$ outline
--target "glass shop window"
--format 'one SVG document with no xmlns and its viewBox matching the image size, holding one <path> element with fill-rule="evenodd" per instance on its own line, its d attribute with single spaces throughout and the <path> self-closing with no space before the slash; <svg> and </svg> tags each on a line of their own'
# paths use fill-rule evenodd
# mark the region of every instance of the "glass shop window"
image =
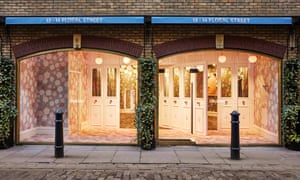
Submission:
<svg viewBox="0 0 300 180">
<path fill-rule="evenodd" d="M 248 97 L 248 67 L 239 67 L 238 70 L 238 97 Z"/>
<path fill-rule="evenodd" d="M 116 90 L 117 92 L 116 86 L 117 88 L 117 69 L 115 68 L 108 68 L 107 71 L 107 96 L 116 96 Z"/>
<path fill-rule="evenodd" d="M 174 97 L 179 97 L 179 68 L 174 68 L 173 79 L 173 85 L 174 85 L 173 89 L 173 93 Z"/>
<path fill-rule="evenodd" d="M 221 97 L 231 97 L 232 95 L 232 71 L 230 67 L 224 67 L 226 68 L 221 68 Z"/>
<path fill-rule="evenodd" d="M 101 96 L 101 69 L 97 68 L 93 68 L 92 73 L 92 96 Z"/>
<path fill-rule="evenodd" d="M 189 67 L 185 67 L 184 70 L 184 97 L 190 97 L 191 89 L 190 90 L 191 85 L 189 84 L 191 84 L 190 69 Z"/>
</svg>

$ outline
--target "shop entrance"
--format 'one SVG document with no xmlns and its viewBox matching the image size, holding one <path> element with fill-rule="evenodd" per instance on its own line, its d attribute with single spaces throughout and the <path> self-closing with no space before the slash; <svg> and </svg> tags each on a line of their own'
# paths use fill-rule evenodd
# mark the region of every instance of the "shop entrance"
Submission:
<svg viewBox="0 0 300 180">
<path fill-rule="evenodd" d="M 112 144 L 136 144 L 135 111 L 135 107 L 137 103 L 137 61 L 126 56 L 108 52 L 81 50 L 64 51 L 52 52 L 41 54 L 20 60 L 19 65 L 19 111 L 19 132 L 18 134 L 20 143 L 51 143 L 54 139 L 55 116 L 54 112 L 59 108 L 64 112 L 64 130 L 65 142 L 69 143 Z"/>
<path fill-rule="evenodd" d="M 137 86 L 137 64 L 128 58 L 124 58 L 121 66 L 117 66 L 116 63 L 112 64 L 112 62 L 105 62 L 101 59 L 97 59 L 99 64 L 94 64 L 90 65 L 88 69 L 89 73 L 88 80 L 89 90 L 88 88 L 89 104 L 89 125 L 95 128 L 114 128 L 135 129 L 135 112 L 137 97 L 136 98 Z"/>
<path fill-rule="evenodd" d="M 120 102 L 119 97 L 120 91 L 119 84 L 119 68 L 112 66 L 103 66 L 99 65 L 97 66 L 93 66 L 89 67 L 89 111 L 90 109 L 89 118 L 89 124 L 92 126 L 97 126 L 105 128 L 106 127 L 112 127 L 116 128 L 119 127 L 119 121 L 120 115 L 119 117 Z"/>
<path fill-rule="evenodd" d="M 256 122 L 261 121 L 268 121 L 255 115 L 255 96 L 261 96 L 260 93 L 264 93 L 263 89 L 265 85 L 259 85 L 253 81 L 263 75 L 258 72 L 257 63 L 257 58 L 262 56 L 244 52 L 228 51 L 204 51 L 179 54 L 163 58 L 159 60 L 159 66 L 160 70 L 159 79 L 159 138 L 164 141 L 167 139 L 182 141 L 182 139 L 188 140 L 198 144 L 228 144 L 230 139 L 231 117 L 230 113 L 234 110 L 238 110 L 240 114 L 240 126 L 243 136 L 245 135 L 245 142 L 249 143 L 259 143 L 256 139 L 263 139 L 263 143 L 273 143 L 277 141 L 278 135 L 270 136 L 266 129 L 258 127 Z M 255 60 L 250 62 L 249 56 Z M 266 95 L 266 101 L 271 101 Z M 279 90 L 274 87 L 274 92 Z M 278 127 L 277 122 L 273 127 Z"/>
</svg>

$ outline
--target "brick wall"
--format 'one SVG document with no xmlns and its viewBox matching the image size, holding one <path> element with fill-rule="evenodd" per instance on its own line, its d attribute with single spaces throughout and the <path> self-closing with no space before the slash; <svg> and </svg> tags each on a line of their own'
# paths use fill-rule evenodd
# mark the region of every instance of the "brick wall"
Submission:
<svg viewBox="0 0 300 180">
<path fill-rule="evenodd" d="M 0 0 L 0 14 L 3 16 L 45 16 L 52 15 L 50 16 L 79 15 L 160 15 L 195 15 L 218 16 L 226 15 L 235 16 L 299 16 L 300 0 L 213 0 L 215 1 L 207 0 L 143 0 L 145 1 L 137 0 L 112 0 L 108 1 L 100 0 L 45 0 L 41 1 L 33 0 L 9 0 L 11 1 Z"/>
<path fill-rule="evenodd" d="M 288 46 L 288 41 L 289 33 L 291 26 L 251 26 L 245 25 L 241 26 L 235 25 L 185 25 L 178 26 L 173 25 L 155 25 L 153 27 L 154 41 L 154 45 L 160 44 L 167 41 L 172 41 L 177 39 L 188 38 L 198 36 L 215 36 L 215 34 L 223 34 L 226 36 L 242 36 L 255 38 L 264 40 L 285 46 Z M 292 50 L 288 49 L 288 57 L 294 57 L 300 53 L 300 48 L 296 48 Z M 300 29 L 299 26 L 296 30 L 296 37 L 298 42 L 296 42 L 296 46 L 298 46 L 300 38 Z"/>
<path fill-rule="evenodd" d="M 141 56 L 151 56 L 151 42 L 153 46 L 159 44 L 169 41 L 172 41 L 178 39 L 200 36 L 213 36 L 216 34 L 223 34 L 226 36 L 243 36 L 261 39 L 286 46 L 290 27 L 288 26 L 251 26 L 245 25 L 241 26 L 233 25 L 179 25 L 152 25 L 152 33 L 148 32 L 148 36 L 152 36 L 147 39 L 145 49 L 146 54 Z M 138 44 L 144 46 L 144 25 L 118 25 L 114 26 L 110 25 L 99 25 L 89 26 L 85 25 L 71 26 L 67 25 L 49 26 L 43 25 L 45 26 L 9 26 L 8 29 L 10 35 L 10 39 L 5 33 L 4 29 L 2 29 L 2 38 L 4 40 L 2 44 L 2 55 L 9 57 L 10 55 L 8 38 L 12 46 L 32 40 L 56 36 L 71 36 L 75 33 L 79 33 L 83 36 L 98 36 L 114 38 Z M 292 51 L 289 51 L 289 56 L 296 56 L 297 48 Z M 297 35 L 298 38 L 299 31 Z"/>
<path fill-rule="evenodd" d="M 159 26 L 154 26 L 154 43 L 159 44 L 163 42 L 177 39 L 186 38 L 197 36 L 215 36 L 215 34 L 221 34 L 233 36 L 246 36 L 254 38 L 262 39 L 276 43 L 286 45 L 287 38 L 289 30 L 289 26 L 253 26 L 221 25 L 207 25 L 209 26 L 198 25 L 190 26 L 192 25 L 180 26 L 169 26 L 161 25 Z"/>
<path fill-rule="evenodd" d="M 209 0 L 189 0 L 185 1 L 179 0 L 112 0 L 108 1 L 98 0 L 94 1 L 90 0 L 76 0 L 72 1 L 66 0 L 46 0 L 42 1 L 30 0 L 25 1 L 19 0 L 14 0 L 8 1 L 0 0 L 0 12 L 1 16 L 77 16 L 132 15 L 136 15 L 140 16 L 149 15 L 165 15 L 202 16 L 300 16 L 300 0 L 217 0 L 213 1 Z M 10 56 L 10 44 L 13 45 L 28 41 L 28 40 L 61 35 L 70 35 L 75 33 L 79 33 L 83 35 L 88 35 L 110 37 L 136 43 L 144 46 L 144 26 L 137 25 L 137 26 L 120 25 L 111 26 L 107 25 L 79 26 L 61 25 L 63 26 L 11 26 L 6 29 L 3 25 L 0 27 L 1 39 L 1 51 L 4 56 Z M 290 28 L 286 26 L 216 26 L 202 26 L 198 25 L 180 26 L 175 26 L 165 25 L 163 26 L 154 26 L 153 44 L 157 44 L 174 39 L 206 35 L 213 35 L 217 33 L 228 35 L 247 36 L 263 39 L 285 45 L 287 44 L 287 36 Z M 152 56 L 151 46 L 152 38 L 146 39 L 145 56 Z M 10 33 L 10 40 L 6 33 L 7 29 Z M 289 55 L 297 55 L 293 51 Z M 298 35 L 300 31 L 298 27 Z"/>
<path fill-rule="evenodd" d="M 7 31 L 9 31 L 9 39 L 5 32 L 4 28 L 0 28 L 0 33 L 2 29 L 1 37 L 4 39 L 2 48 L 2 52 L 3 56 L 10 57 L 9 47 L 9 43 L 12 46 L 32 40 L 39 39 L 47 37 L 62 36 L 71 36 L 76 33 L 82 34 L 82 36 L 94 36 L 109 37 L 122 40 L 127 41 L 138 44 L 143 46 L 144 42 L 143 37 L 144 39 L 144 32 L 143 25 L 136 25 L 132 26 L 124 25 L 118 25 L 112 26 L 108 25 L 104 26 L 99 25 L 91 26 L 70 26 L 61 25 L 57 26 L 13 26 L 7 27 Z"/>
</svg>

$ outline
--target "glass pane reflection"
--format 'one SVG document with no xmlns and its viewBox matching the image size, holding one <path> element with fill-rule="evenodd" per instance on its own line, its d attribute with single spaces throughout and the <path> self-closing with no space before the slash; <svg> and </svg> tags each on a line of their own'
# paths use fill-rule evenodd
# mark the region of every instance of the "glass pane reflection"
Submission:
<svg viewBox="0 0 300 180">
<path fill-rule="evenodd" d="M 169 69 L 165 69 L 164 78 L 163 84 L 164 88 L 163 86 L 164 90 L 164 97 L 168 97 L 169 95 Z"/>
<path fill-rule="evenodd" d="M 191 81 L 190 74 L 189 70 L 190 72 L 190 68 L 186 67 L 184 69 L 184 97 L 190 97 L 190 87 Z"/>
<path fill-rule="evenodd" d="M 173 81 L 174 86 L 173 91 L 174 89 L 173 94 L 174 92 L 174 97 L 179 97 L 179 68 L 174 68 Z"/>
<path fill-rule="evenodd" d="M 230 67 L 225 67 L 227 68 L 221 68 L 221 97 L 231 97 L 231 87 L 232 81 L 231 83 L 232 79 L 232 71 Z"/>
<path fill-rule="evenodd" d="M 204 89 L 203 84 L 203 65 L 199 66 L 197 66 L 198 72 L 196 74 L 196 97 L 199 98 L 203 98 L 203 87 Z"/>
<path fill-rule="evenodd" d="M 92 73 L 92 96 L 101 96 L 101 69 L 95 68 L 93 68 Z"/>
<path fill-rule="evenodd" d="M 238 70 L 238 97 L 248 97 L 248 67 L 239 67 Z"/>
<path fill-rule="evenodd" d="M 116 70 L 117 72 L 116 68 L 108 68 L 107 71 L 107 96 L 116 96 L 116 89 L 117 77 L 116 77 L 117 75 Z"/>
</svg>

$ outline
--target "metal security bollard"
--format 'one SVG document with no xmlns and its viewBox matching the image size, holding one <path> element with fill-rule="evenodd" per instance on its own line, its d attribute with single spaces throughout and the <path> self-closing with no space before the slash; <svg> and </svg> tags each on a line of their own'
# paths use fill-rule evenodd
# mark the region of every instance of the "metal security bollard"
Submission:
<svg viewBox="0 0 300 180">
<path fill-rule="evenodd" d="M 240 113 L 236 111 L 233 111 L 231 114 L 231 159 L 238 160 L 240 159 L 240 142 L 239 125 L 239 117 Z"/>
<path fill-rule="evenodd" d="M 55 113 L 55 157 L 58 158 L 64 157 L 64 148 L 63 131 L 63 113 L 61 109 L 57 109 Z"/>
</svg>

